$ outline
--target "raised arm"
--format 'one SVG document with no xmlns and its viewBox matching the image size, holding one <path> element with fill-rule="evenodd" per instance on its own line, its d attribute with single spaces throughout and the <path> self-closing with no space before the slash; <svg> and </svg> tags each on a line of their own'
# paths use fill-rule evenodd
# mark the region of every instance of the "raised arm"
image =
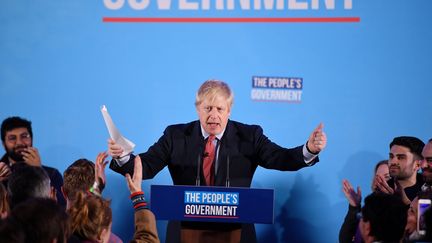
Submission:
<svg viewBox="0 0 432 243">
<path fill-rule="evenodd" d="M 144 242 L 149 243 L 160 242 L 157 231 L 156 226 L 155 217 L 153 213 L 148 209 L 146 199 L 145 201 L 144 193 L 141 188 L 142 178 L 142 163 L 140 157 L 136 156 L 134 160 L 134 172 L 131 178 L 130 174 L 126 174 L 126 179 L 127 185 L 131 194 L 130 197 L 132 201 L 135 211 L 135 228 L 134 237 L 130 242 Z"/>
</svg>

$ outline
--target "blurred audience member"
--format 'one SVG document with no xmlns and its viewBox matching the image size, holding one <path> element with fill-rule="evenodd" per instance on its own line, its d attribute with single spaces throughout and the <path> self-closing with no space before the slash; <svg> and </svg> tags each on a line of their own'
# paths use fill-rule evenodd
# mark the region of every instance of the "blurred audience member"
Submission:
<svg viewBox="0 0 432 243">
<path fill-rule="evenodd" d="M 7 193 L 6 188 L 2 185 L 4 184 L 0 183 L 0 220 L 6 218 L 9 213 L 9 205 Z"/>
<path fill-rule="evenodd" d="M 15 222 L 11 220 L 7 218 L 3 220 L 0 220 L 0 242 L 11 243 L 26 243 L 25 238 L 25 233 L 22 227 Z"/>
<path fill-rule="evenodd" d="M 17 238 L 17 242 L 22 242 L 22 231 L 24 234 L 24 242 L 41 243 L 66 243 L 69 234 L 68 217 L 62 206 L 58 205 L 54 200 L 46 198 L 31 198 L 20 203 L 13 208 L 9 216 L 3 224 L 7 224 L 6 231 L 11 229 L 16 232 L 8 233 L 8 238 L 11 239 Z"/>
<path fill-rule="evenodd" d="M 339 243 L 349 243 L 362 240 L 358 231 L 358 226 L 359 220 L 357 216 L 361 209 L 361 199 L 362 201 L 361 189 L 358 185 L 356 192 L 353 187 L 348 180 L 344 179 L 342 185 L 344 194 L 348 201 L 349 205 L 348 211 L 346 215 L 343 223 L 339 232 Z M 379 175 L 389 179 L 389 170 L 387 160 L 382 160 L 375 165 L 373 178 L 376 176 Z M 372 183 L 372 190 L 376 189 L 375 180 L 373 179 Z"/>
<path fill-rule="evenodd" d="M 426 227 L 426 233 L 424 237 L 422 238 L 423 242 L 432 242 L 432 207 L 428 207 L 430 208 L 426 210 L 424 214 L 424 218 Z"/>
<path fill-rule="evenodd" d="M 391 179 L 389 171 L 388 160 L 381 160 L 383 161 L 379 161 L 375 166 L 374 172 L 374 176 L 372 181 L 372 185 L 371 186 L 372 192 L 375 191 L 377 186 L 376 186 L 374 177 L 378 175 L 384 177 L 386 181 Z"/>
<path fill-rule="evenodd" d="M 363 239 L 365 243 L 380 242 L 401 242 L 403 237 L 405 228 L 407 221 L 407 215 L 406 206 L 398 195 L 388 194 L 379 192 L 375 192 L 366 197 L 364 206 L 361 211 L 361 218 L 359 224 L 359 228 Z"/>
<path fill-rule="evenodd" d="M 75 195 L 75 199 L 71 202 L 68 208 L 68 212 L 71 218 L 71 230 L 74 236 L 70 238 L 70 242 L 80 242 L 87 241 L 104 243 L 108 241 L 111 230 L 112 220 L 112 212 L 110 206 L 110 202 L 97 195 L 90 193 L 86 193 L 82 191 L 77 191 Z M 139 155 L 134 160 L 134 173 L 132 177 L 128 174 L 126 176 L 127 185 L 131 193 L 130 197 L 135 210 L 135 232 L 131 242 L 159 243 L 154 214 L 148 209 L 144 194 L 141 189 L 142 177 L 142 165 Z M 76 162 L 65 171 L 65 186 L 68 187 L 67 183 L 72 171 L 79 171 L 72 168 L 78 164 L 87 164 L 83 167 L 88 167 L 88 161 L 80 160 L 80 162 Z M 103 157 L 100 161 L 105 162 Z"/>
<path fill-rule="evenodd" d="M 134 172 L 131 178 L 130 174 L 126 174 L 126 179 L 129 190 L 131 194 L 130 197 L 132 201 L 133 206 L 135 210 L 135 231 L 133 239 L 131 242 L 136 243 L 158 243 L 160 242 L 157 231 L 155 217 L 153 213 L 148 209 L 146 201 L 144 197 L 144 193 L 141 188 L 142 178 L 142 164 L 141 159 L 138 155 L 134 160 Z"/>
<path fill-rule="evenodd" d="M 67 209 L 71 208 L 79 193 L 92 193 L 100 196 L 104 187 L 106 182 L 105 175 L 105 168 L 108 162 L 104 160 L 107 158 L 107 154 L 102 152 L 103 153 L 99 153 L 96 159 L 96 164 L 89 160 L 83 158 L 76 161 L 69 166 L 65 171 L 63 175 L 64 179 L 64 183 L 62 188 L 62 192 L 66 200 L 67 204 Z M 109 243 L 118 243 L 123 242 L 118 236 L 111 232 L 109 238 Z M 69 240 L 69 242 L 81 242 L 81 241 L 78 235 L 72 235 Z"/>
<path fill-rule="evenodd" d="M 407 215 L 407 223 L 405 229 L 405 240 L 406 242 L 423 241 L 425 236 L 424 235 L 419 233 L 418 228 L 420 222 L 418 222 L 419 216 L 419 199 L 432 199 L 432 192 L 430 191 L 421 191 L 415 199 L 413 199 L 408 210 Z"/>
<path fill-rule="evenodd" d="M 106 181 L 105 176 L 105 168 L 108 162 L 104 160 L 108 157 L 106 153 L 99 153 L 96 159 L 96 164 L 89 160 L 83 158 L 76 161 L 69 166 L 65 171 L 63 175 L 64 179 L 64 184 L 61 190 L 67 202 L 68 207 L 71 202 L 75 200 L 76 196 L 79 191 L 86 192 L 90 190 L 97 194 L 101 194 L 105 186 Z"/>
<path fill-rule="evenodd" d="M 51 185 L 57 190 L 57 200 L 59 204 L 65 206 L 66 202 L 60 192 L 60 189 L 63 184 L 63 180 L 58 170 L 54 168 L 42 165 L 40 156 L 38 150 L 33 145 L 33 134 L 31 124 L 31 122 L 25 119 L 18 117 L 9 117 L 2 122 L 1 129 L 1 137 L 6 153 L 0 160 L 0 181 L 6 181 L 10 173 L 10 167 L 17 162 L 24 162 L 32 166 L 41 166 L 47 173 L 51 181 Z"/>
<path fill-rule="evenodd" d="M 423 192 L 424 191 L 432 191 L 432 137 L 424 147 L 422 153 L 423 159 L 421 163 L 421 167 L 423 172 L 423 179 L 425 183 L 422 187 Z"/>
<path fill-rule="evenodd" d="M 15 164 L 12 168 L 12 173 L 10 176 L 8 183 L 8 195 L 11 208 L 14 208 L 17 204 L 26 200 L 30 198 L 47 198 L 56 199 L 55 194 L 55 190 L 50 184 L 50 180 L 45 170 L 41 167 L 31 166 L 25 163 L 21 162 Z"/>
<path fill-rule="evenodd" d="M 96 242 L 107 243 L 111 234 L 112 218 L 112 211 L 110 207 L 110 201 L 103 199 L 102 197 L 91 194 L 87 194 L 80 191 L 77 194 L 75 199 L 67 210 L 70 217 L 70 227 L 72 234 L 78 238 L 82 242 Z"/>
</svg>

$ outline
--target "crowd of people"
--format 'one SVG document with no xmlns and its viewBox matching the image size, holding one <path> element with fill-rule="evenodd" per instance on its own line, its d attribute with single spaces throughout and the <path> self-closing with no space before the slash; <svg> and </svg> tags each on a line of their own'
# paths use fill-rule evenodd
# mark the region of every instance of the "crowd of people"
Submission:
<svg viewBox="0 0 432 243">
<path fill-rule="evenodd" d="M 31 122 L 19 117 L 9 117 L 2 122 L 1 129 L 1 137 L 6 153 L 0 161 L 0 242 L 33 243 L 64 243 L 86 242 L 115 243 L 123 241 L 111 232 L 112 218 L 112 211 L 110 207 L 110 201 L 101 196 L 106 183 L 105 170 L 108 155 L 104 152 L 98 154 L 95 162 L 85 159 L 80 159 L 72 163 L 64 172 L 62 176 L 57 169 L 42 165 L 38 150 L 32 144 L 33 138 Z M 131 238 L 130 242 L 159 242 L 154 215 L 148 208 L 141 186 L 142 180 L 142 163 L 138 156 L 134 162 L 134 173 L 126 176 L 126 184 L 130 192 L 130 196 L 135 216 L 135 233 Z"/>
<path fill-rule="evenodd" d="M 38 151 L 33 145 L 33 133 L 30 121 L 20 117 L 9 117 L 1 123 L 1 139 L 6 152 L 0 161 L 0 242 L 103 242 L 123 242 L 111 230 L 113 218 L 109 200 L 103 198 L 102 193 L 106 184 L 105 169 L 108 164 L 111 169 L 125 176 L 134 212 L 135 231 L 130 242 L 159 242 L 154 215 L 148 208 L 141 186 L 142 180 L 152 178 L 167 166 L 175 185 L 224 186 L 229 175 L 231 187 L 250 187 L 257 166 L 284 171 L 294 171 L 312 166 L 319 161 L 318 155 L 326 147 L 327 139 L 321 123 L 314 129 L 304 144 L 293 148 L 284 148 L 274 143 L 264 135 L 261 127 L 229 120 L 234 95 L 226 83 L 215 80 L 208 80 L 202 84 L 197 93 L 195 105 L 199 120 L 188 123 L 169 126 L 158 141 L 146 152 L 135 155 L 131 153 L 125 155 L 124 148 L 113 140 L 108 140 L 108 151 L 99 153 L 94 162 L 86 159 L 80 159 L 74 162 L 61 174 L 57 169 L 44 165 Z M 389 159 L 376 163 L 372 185 L 372 193 L 366 197 L 362 206 L 361 188 L 354 189 L 349 180 L 343 180 L 342 187 L 348 202 L 348 211 L 340 229 L 339 242 L 409 242 L 432 241 L 432 211 L 422 204 L 432 199 L 432 139 L 425 145 L 419 138 L 404 136 L 394 138 L 389 147 Z M 257 241 L 254 226 L 250 224 L 178 222 L 168 223 L 166 242 L 243 242 L 252 243 Z M 108 156 L 112 157 L 111 162 L 107 161 Z M 226 175 L 227 168 L 232 172 Z M 229 159 L 237 163 L 230 164 Z"/>
<path fill-rule="evenodd" d="M 3 121 L 1 131 L 2 140 L 6 153 L 0 161 L 0 179 L 7 188 L 7 193 L 1 213 L 5 218 L 0 225 L 0 238 L 4 234 L 10 239 L 24 237 L 27 242 L 41 242 L 34 235 L 38 227 L 24 228 L 24 221 L 20 220 L 15 208 L 19 206 L 22 212 L 28 198 L 47 198 L 55 201 L 59 209 L 66 209 L 52 211 L 51 223 L 56 225 L 58 230 L 43 234 L 56 242 L 86 242 L 116 242 L 120 240 L 111 232 L 112 216 L 109 200 L 104 199 L 101 195 L 106 180 L 104 172 L 108 155 L 112 157 L 109 168 L 125 176 L 135 211 L 135 233 L 132 241 L 149 242 L 159 241 L 152 212 L 148 210 L 144 195 L 141 189 L 141 180 L 151 178 L 167 166 L 175 185 L 222 186 L 228 181 L 232 187 L 250 187 L 253 176 L 258 166 L 283 171 L 293 171 L 311 167 L 319 161 L 318 155 L 325 148 L 327 140 L 321 123 L 311 133 L 305 143 L 293 148 L 285 148 L 276 144 L 265 136 L 261 127 L 257 125 L 250 125 L 228 119 L 230 118 L 234 95 L 227 83 L 217 80 L 207 80 L 199 88 L 196 97 L 195 106 L 199 119 L 188 123 L 168 126 L 158 141 L 146 152 L 138 154 L 126 153 L 123 147 L 114 140 L 109 140 L 107 153 L 100 153 L 97 157 L 95 163 L 82 159 L 75 162 L 64 172 L 63 178 L 57 169 L 43 165 L 38 151 L 33 145 L 33 135 L 30 121 L 17 117 L 10 117 Z M 185 242 L 241 242 L 252 243 L 257 241 L 254 225 L 241 223 L 210 223 L 175 221 L 169 221 L 165 242 L 170 243 Z M 37 225 L 48 225 L 48 217 L 40 217 L 44 222 Z M 11 231 L 17 224 L 21 230 Z M 32 220 L 37 223 L 38 218 Z"/>
<path fill-rule="evenodd" d="M 393 139 L 389 146 L 389 160 L 378 162 L 375 167 L 372 185 L 372 193 L 365 198 L 363 207 L 361 206 L 362 200 L 361 188 L 354 189 L 349 180 L 343 180 L 342 189 L 349 205 L 348 210 L 339 232 L 339 242 L 343 243 L 360 242 L 432 242 L 432 210 L 430 206 L 432 198 L 432 138 L 426 143 L 415 137 L 407 136 L 401 136 Z M 425 201 L 425 205 L 418 203 Z"/>
</svg>

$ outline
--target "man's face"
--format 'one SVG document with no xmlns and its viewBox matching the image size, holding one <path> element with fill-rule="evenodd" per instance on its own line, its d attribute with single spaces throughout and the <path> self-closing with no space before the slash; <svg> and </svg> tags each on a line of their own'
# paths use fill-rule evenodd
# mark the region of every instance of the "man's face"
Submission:
<svg viewBox="0 0 432 243">
<path fill-rule="evenodd" d="M 422 154 L 423 158 L 424 158 L 421 164 L 421 166 L 423 173 L 423 178 L 426 183 L 430 185 L 432 185 L 432 142 L 428 142 L 423 149 Z"/>
<path fill-rule="evenodd" d="M 407 147 L 397 145 L 393 145 L 390 150 L 389 157 L 389 170 L 391 176 L 400 180 L 404 180 L 410 178 L 415 175 L 415 174 L 419 168 L 418 162 L 414 160 L 414 156 Z"/>
<path fill-rule="evenodd" d="M 413 233 L 416 230 L 417 226 L 417 213 L 418 201 L 418 197 L 416 197 L 411 203 L 407 213 L 407 223 L 405 229 L 405 231 L 409 234 Z"/>
<path fill-rule="evenodd" d="M 214 100 L 206 99 L 200 104 L 196 107 L 200 122 L 205 131 L 211 135 L 216 135 L 221 133 L 225 128 L 227 124 L 230 113 L 230 108 L 229 104 L 225 98 L 221 96 L 216 96 Z"/>
<path fill-rule="evenodd" d="M 14 129 L 6 132 L 5 136 L 5 140 L 3 144 L 5 149 L 8 156 L 16 162 L 19 161 L 23 161 L 23 157 L 22 153 L 27 147 L 31 147 L 32 145 L 32 139 L 29 133 L 27 128 L 16 128 Z"/>
</svg>

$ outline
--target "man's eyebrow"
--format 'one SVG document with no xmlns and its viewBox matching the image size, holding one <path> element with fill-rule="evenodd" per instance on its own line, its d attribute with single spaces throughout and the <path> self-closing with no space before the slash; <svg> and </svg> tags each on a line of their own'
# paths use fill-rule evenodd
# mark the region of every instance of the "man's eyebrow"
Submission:
<svg viewBox="0 0 432 243">
<path fill-rule="evenodd" d="M 389 153 L 389 155 L 398 156 L 406 156 L 406 154 L 404 153 L 398 153 L 392 154 L 394 153 Z"/>
</svg>

